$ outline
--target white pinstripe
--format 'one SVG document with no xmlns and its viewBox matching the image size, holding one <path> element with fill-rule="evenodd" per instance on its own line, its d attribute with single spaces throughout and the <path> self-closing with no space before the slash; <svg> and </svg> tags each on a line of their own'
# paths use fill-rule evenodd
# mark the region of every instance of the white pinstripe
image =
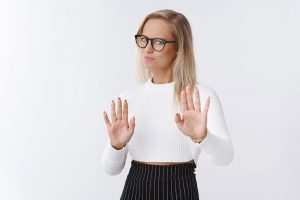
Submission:
<svg viewBox="0 0 300 200">
<path fill-rule="evenodd" d="M 130 189 L 128 191 L 129 195 L 128 193 L 129 196 L 127 197 L 130 197 L 132 193 L 133 187 L 132 180 L 135 174 L 134 175 L 135 171 L 134 169 L 131 179 L 130 177 L 131 181 L 129 183 L 129 187 Z"/>
<path fill-rule="evenodd" d="M 177 200 L 177 191 L 176 186 L 178 185 L 175 183 L 179 182 L 176 180 L 176 175 L 174 173 L 174 180 L 175 178 L 174 186 L 176 199 Z M 176 168 L 175 166 L 175 170 L 176 172 Z"/>
<path fill-rule="evenodd" d="M 149 199 L 152 199 L 150 198 L 151 196 L 151 190 L 152 180 L 152 176 L 150 176 L 149 189 Z M 152 166 L 150 167 L 151 171 L 150 169 L 150 174 L 152 174 Z"/>
<path fill-rule="evenodd" d="M 141 191 L 140 190 L 142 186 L 144 180 L 143 179 L 141 175 L 139 182 L 138 186 L 139 185 L 138 189 L 139 188 L 138 192 L 138 196 L 137 200 L 141 199 L 140 198 Z M 142 168 L 139 169 L 139 174 L 143 174 L 144 175 L 145 174 Z M 140 172 L 141 170 L 142 172 L 143 173 Z"/>
<path fill-rule="evenodd" d="M 173 173 L 170 171 L 172 171 L 171 168 L 169 173 L 170 175 L 170 180 L 169 178 L 170 181 L 169 182 L 171 186 L 170 185 L 170 189 L 171 193 L 170 192 L 171 196 L 170 194 L 171 199 L 170 197 L 171 200 L 174 198 L 173 195 L 172 189 L 173 177 Z"/>
<path fill-rule="evenodd" d="M 163 199 L 164 197 L 165 192 L 164 189 L 164 185 L 166 180 L 164 180 L 165 176 L 164 175 L 165 168 L 163 168 L 162 173 L 162 178 L 161 183 L 162 181 L 162 189 Z"/>
<path fill-rule="evenodd" d="M 133 173 L 131 178 L 130 187 L 132 190 L 130 190 L 129 194 L 131 198 L 129 199 L 132 199 L 132 196 L 134 192 L 135 186 L 134 188 L 135 178 L 137 176 L 137 172 L 136 168 L 134 168 Z"/>
<path fill-rule="evenodd" d="M 166 183 L 167 187 L 167 200 L 168 200 L 168 192 L 169 194 L 168 185 L 169 180 L 168 167 L 167 169 L 167 173 L 166 171 L 168 178 L 168 179 Z"/>
<path fill-rule="evenodd" d="M 186 180 L 186 168 L 188 167 L 184 166 L 185 170 L 184 171 L 183 178 L 181 179 L 184 179 L 183 186 L 184 193 L 184 197 L 187 197 L 186 188 L 185 190 Z"/>
<path fill-rule="evenodd" d="M 148 186 L 149 185 L 147 181 L 148 180 L 149 168 L 150 167 L 147 167 L 147 171 L 146 180 L 146 185 Z M 146 193 L 146 197 L 148 197 L 147 194 L 147 190 L 145 191 Z"/>
<path fill-rule="evenodd" d="M 179 167 L 178 166 L 176 167 L 177 171 L 177 176 L 178 182 L 177 186 L 179 186 L 178 189 L 179 187 L 179 199 L 181 200 L 182 199 L 181 196 L 181 191 L 180 187 L 181 187 L 180 184 L 181 180 L 180 182 L 179 171 Z"/>
<path fill-rule="evenodd" d="M 159 181 L 160 173 L 160 168 L 158 171 L 157 187 L 157 197 L 159 200 L 159 188 L 160 182 L 159 184 L 160 179 Z"/>
<path fill-rule="evenodd" d="M 189 180 L 190 185 L 189 186 L 189 192 L 191 197 L 195 196 L 192 194 L 193 189 L 192 186 L 191 177 Z"/>
<path fill-rule="evenodd" d="M 154 190 L 154 193 L 153 194 L 154 200 L 155 200 L 156 197 L 155 188 L 158 184 L 155 184 L 156 174 L 156 170 L 154 170 L 155 174 L 154 175 L 154 179 L 153 177 L 154 181 L 154 187 L 153 185 Z"/>
<path fill-rule="evenodd" d="M 135 189 L 136 191 L 137 187 L 136 185 L 138 184 L 137 177 L 139 177 L 139 172 L 137 168 L 135 168 L 135 173 L 133 179 L 133 183 L 132 184 L 133 188 L 132 195 L 134 194 L 135 195 L 134 198 L 136 198 L 136 194 Z M 133 197 L 130 198 L 133 199 Z"/>
<path fill-rule="evenodd" d="M 133 190 L 137 192 L 134 192 L 135 196 L 134 197 L 135 200 L 137 199 L 137 195 L 140 194 L 138 192 L 139 184 L 140 170 L 140 168 L 136 169 L 137 173 L 137 177 L 135 179 L 135 187 L 134 185 L 135 190 Z"/>
</svg>

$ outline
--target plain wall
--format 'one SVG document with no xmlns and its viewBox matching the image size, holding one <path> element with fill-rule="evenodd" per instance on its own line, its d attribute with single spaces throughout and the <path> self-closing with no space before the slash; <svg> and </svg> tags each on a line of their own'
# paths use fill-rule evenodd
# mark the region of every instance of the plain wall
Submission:
<svg viewBox="0 0 300 200">
<path fill-rule="evenodd" d="M 269 199 L 276 200 L 300 198 L 299 119 L 300 83 L 300 39 L 300 2 L 295 0 L 240 0 L 224 1 L 220 0 L 202 1 L 140 1 L 58 0 L 49 0 L 5 1 L 1 0 L 0 7 L 0 199 L 11 200 L 78 200 L 119 199 L 130 165 L 130 155 L 121 174 L 114 176 L 106 175 L 100 164 L 101 158 L 108 136 L 102 113 L 118 95 L 124 89 L 136 86 L 135 73 L 136 46 L 133 37 L 146 14 L 159 9 L 170 8 L 182 13 L 189 19 L 193 31 L 198 80 L 214 88 L 221 100 L 229 132 L 233 142 L 235 153 L 234 161 L 228 166 L 215 166 L 209 162 L 205 154 L 201 154 L 196 170 L 200 199 L 205 200 L 217 200 L 221 199 L 236 200 Z"/>
</svg>

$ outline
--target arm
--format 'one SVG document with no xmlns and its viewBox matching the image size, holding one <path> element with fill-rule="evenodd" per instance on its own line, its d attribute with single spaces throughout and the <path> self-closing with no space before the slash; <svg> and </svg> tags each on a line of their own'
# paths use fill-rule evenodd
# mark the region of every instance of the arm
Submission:
<svg viewBox="0 0 300 200">
<path fill-rule="evenodd" d="M 128 152 L 128 145 L 119 150 L 115 149 L 111 144 L 109 140 L 106 145 L 105 149 L 102 156 L 102 166 L 105 172 L 110 175 L 116 175 L 120 173 L 123 169 L 124 168 Z"/>
<path fill-rule="evenodd" d="M 115 175 L 120 174 L 123 169 L 124 168 L 128 152 L 128 144 L 124 145 L 126 146 L 120 149 L 112 146 L 109 136 L 108 134 L 108 139 L 106 143 L 106 146 L 102 155 L 101 165 L 105 172 L 110 175 Z M 122 99 L 123 100 L 124 100 L 126 92 L 126 90 L 123 90 L 119 95 Z M 111 109 L 107 109 L 107 112 L 109 112 L 109 116 L 111 116 Z"/>
<path fill-rule="evenodd" d="M 228 131 L 223 111 L 221 103 L 219 97 L 213 89 L 209 87 L 208 90 L 208 95 L 211 99 L 209 109 L 207 115 L 207 135 L 202 142 L 196 143 L 190 138 L 191 149 L 200 149 L 204 151 L 208 156 L 209 160 L 210 160 L 216 165 L 227 165 L 231 163 L 234 157 L 234 152 L 232 143 Z"/>
</svg>

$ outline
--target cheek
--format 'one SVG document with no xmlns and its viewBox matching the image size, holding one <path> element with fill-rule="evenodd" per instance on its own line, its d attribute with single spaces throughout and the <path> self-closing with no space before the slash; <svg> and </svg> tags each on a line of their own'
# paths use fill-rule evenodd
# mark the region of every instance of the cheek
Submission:
<svg viewBox="0 0 300 200">
<path fill-rule="evenodd" d="M 172 62 L 175 58 L 176 56 L 176 52 L 172 50 L 164 51 L 166 52 L 161 52 L 161 55 L 160 53 L 159 58 L 165 62 Z"/>
</svg>

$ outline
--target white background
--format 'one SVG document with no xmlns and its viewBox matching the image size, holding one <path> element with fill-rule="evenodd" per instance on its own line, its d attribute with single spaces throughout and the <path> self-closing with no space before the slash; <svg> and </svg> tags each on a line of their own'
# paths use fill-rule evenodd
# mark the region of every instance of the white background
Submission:
<svg viewBox="0 0 300 200">
<path fill-rule="evenodd" d="M 198 80 L 214 88 L 221 100 L 227 123 L 235 150 L 235 159 L 229 166 L 215 166 L 202 154 L 198 161 L 198 166 L 196 170 L 200 199 L 205 200 L 217 200 L 222 199 L 235 200 L 270 199 L 274 200 L 291 199 L 295 200 L 300 198 L 300 172 L 299 127 L 300 75 L 300 4 L 299 0 L 264 0 L 152 1 L 47 0 L 1 0 L 0 9 L 0 200 L 80 200 L 119 199 L 129 168 L 130 156 L 121 174 L 114 176 L 106 175 L 100 165 L 101 156 L 108 137 L 102 113 L 123 89 L 136 86 L 135 71 L 136 46 L 133 37 L 146 14 L 159 9 L 170 8 L 182 13 L 189 19 L 193 31 Z"/>
</svg>

